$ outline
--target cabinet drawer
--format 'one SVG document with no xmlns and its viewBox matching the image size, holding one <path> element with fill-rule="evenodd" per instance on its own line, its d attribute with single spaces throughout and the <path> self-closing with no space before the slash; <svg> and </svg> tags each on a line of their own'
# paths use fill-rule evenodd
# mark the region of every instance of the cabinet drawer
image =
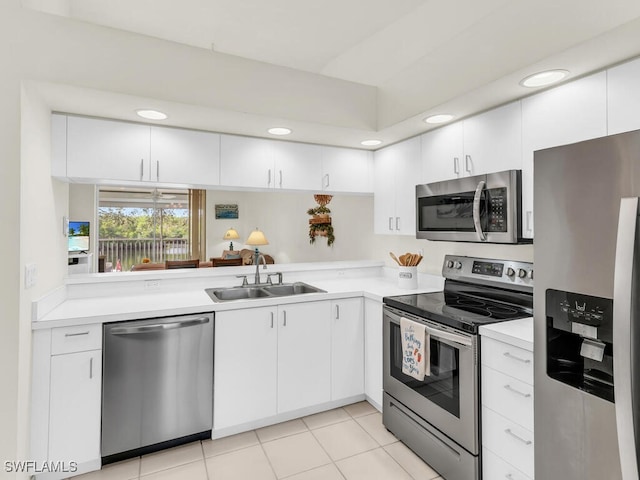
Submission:
<svg viewBox="0 0 640 480">
<path fill-rule="evenodd" d="M 482 393 L 482 404 L 529 430 L 533 431 L 534 425 L 533 421 L 534 403 L 533 386 L 516 379 L 485 365 L 482 368 L 482 377 L 481 381 Z"/>
<path fill-rule="evenodd" d="M 518 480 L 530 480 L 532 479 L 489 450 L 483 447 L 483 456 L 482 460 L 483 470 L 483 478 L 489 480 L 499 479 Z"/>
<path fill-rule="evenodd" d="M 486 337 L 482 337 L 482 343 L 481 360 L 482 364 L 490 367 L 531 385 L 533 385 L 533 352 L 517 347 Z"/>
<path fill-rule="evenodd" d="M 52 335 L 51 354 L 53 355 L 92 350 L 97 350 L 102 348 L 102 324 L 92 324 L 92 325 L 52 328 Z"/>
<path fill-rule="evenodd" d="M 511 464 L 531 478 L 534 478 L 534 436 L 532 432 L 528 430 L 485 407 L 482 407 L 482 443 L 486 448 L 495 452 L 501 452 L 502 457 L 509 459 Z"/>
</svg>

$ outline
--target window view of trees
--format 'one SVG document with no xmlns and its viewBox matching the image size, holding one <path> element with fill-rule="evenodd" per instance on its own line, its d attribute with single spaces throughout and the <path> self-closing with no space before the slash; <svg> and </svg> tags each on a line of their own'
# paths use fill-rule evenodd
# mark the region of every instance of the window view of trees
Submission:
<svg viewBox="0 0 640 480">
<path fill-rule="evenodd" d="M 188 193 L 180 191 L 159 194 L 156 189 L 149 192 L 117 191 L 101 190 L 98 212 L 98 245 L 99 255 L 105 255 L 105 270 L 115 269 L 119 262 L 121 270 L 130 270 L 133 265 L 141 263 L 185 259 L 189 257 L 189 222 Z"/>
</svg>

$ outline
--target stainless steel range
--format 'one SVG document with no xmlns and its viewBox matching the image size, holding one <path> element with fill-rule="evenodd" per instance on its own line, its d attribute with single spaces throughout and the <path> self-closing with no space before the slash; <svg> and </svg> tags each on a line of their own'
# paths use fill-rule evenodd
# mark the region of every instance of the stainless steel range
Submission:
<svg viewBox="0 0 640 480">
<path fill-rule="evenodd" d="M 444 262 L 443 275 L 446 279 L 443 292 L 384 297 L 384 375 L 383 422 L 385 426 L 447 480 L 476 480 L 481 478 L 480 445 L 480 393 L 479 368 L 480 345 L 477 328 L 482 325 L 532 316 L 533 268 L 531 263 L 447 255 Z M 429 337 L 427 354 L 430 361 L 430 374 L 419 380 L 402 372 L 403 355 L 400 322 L 402 317 L 425 326 Z"/>
</svg>

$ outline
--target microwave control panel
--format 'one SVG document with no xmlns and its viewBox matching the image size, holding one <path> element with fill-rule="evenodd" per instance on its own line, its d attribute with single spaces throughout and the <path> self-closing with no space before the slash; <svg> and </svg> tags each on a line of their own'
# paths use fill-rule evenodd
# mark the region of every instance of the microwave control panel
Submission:
<svg viewBox="0 0 640 480">
<path fill-rule="evenodd" d="M 487 202 L 487 208 L 488 212 L 487 219 L 488 224 L 486 230 L 489 232 L 507 232 L 507 188 L 495 188 L 493 189 L 488 189 Z"/>
</svg>

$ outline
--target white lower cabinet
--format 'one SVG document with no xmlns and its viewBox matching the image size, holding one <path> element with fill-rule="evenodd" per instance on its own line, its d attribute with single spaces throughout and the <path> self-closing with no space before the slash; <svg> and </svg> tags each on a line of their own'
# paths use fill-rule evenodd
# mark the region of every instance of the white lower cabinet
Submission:
<svg viewBox="0 0 640 480">
<path fill-rule="evenodd" d="M 362 334 L 357 338 L 362 325 L 361 306 L 362 299 L 358 298 L 338 301 L 317 301 L 222 312 L 216 313 L 215 326 L 214 397 L 214 429 L 218 430 L 249 423 L 280 414 L 311 407 L 338 399 L 362 394 Z M 334 318 L 337 306 L 340 318 Z"/>
<path fill-rule="evenodd" d="M 514 480 L 530 480 L 534 478 L 534 435 L 533 431 L 534 419 L 533 362 L 532 351 L 490 338 L 482 336 L 481 354 L 482 418 L 483 478 L 488 479 L 508 478 Z"/>
<path fill-rule="evenodd" d="M 350 299 L 331 301 L 331 401 L 363 394 L 364 389 L 364 339 L 363 302 L 362 298 L 354 298 Z"/>
<path fill-rule="evenodd" d="M 382 302 L 369 299 L 364 299 L 364 315 L 365 323 L 364 327 L 365 349 L 365 394 L 368 399 L 376 405 L 380 411 L 382 407 L 383 389 L 383 309 Z"/>
</svg>

